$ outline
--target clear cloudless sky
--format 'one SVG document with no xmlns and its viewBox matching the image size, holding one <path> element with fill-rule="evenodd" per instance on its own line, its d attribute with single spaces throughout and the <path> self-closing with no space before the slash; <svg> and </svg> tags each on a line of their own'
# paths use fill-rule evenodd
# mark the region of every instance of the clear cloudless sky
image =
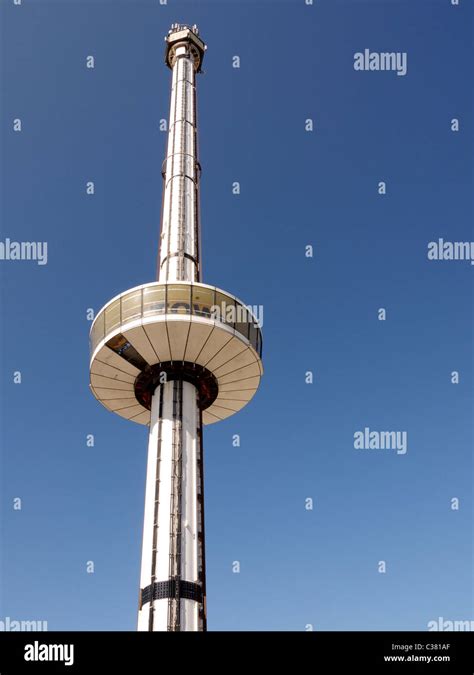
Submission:
<svg viewBox="0 0 474 675">
<path fill-rule="evenodd" d="M 148 428 L 124 421 L 99 405 L 88 389 L 88 308 L 98 311 L 113 295 L 154 279 L 161 203 L 161 169 L 167 135 L 158 127 L 169 111 L 170 72 L 164 65 L 164 38 L 172 22 L 197 23 L 208 48 L 198 86 L 204 280 L 264 308 L 264 379 L 252 403 L 234 417 L 205 429 L 205 461 L 208 618 L 210 630 L 346 630 L 426 630 L 429 620 L 474 620 L 472 590 L 472 267 L 468 261 L 429 261 L 426 254 L 429 241 L 473 241 L 473 4 L 467 0 L 355 0 L 196 2 L 145 0 L 24 0 L 20 6 L 1 1 L 1 240 L 48 242 L 48 263 L 0 261 L 2 297 L 1 578 L 0 619 L 46 620 L 50 630 L 134 630 L 136 625 Z M 408 73 L 354 71 L 354 53 L 364 50 L 407 53 Z M 354 449 L 354 432 L 365 429 L 407 431 L 408 451 Z M 95 182 L 95 195 L 86 195 L 86 182 Z M 86 69 L 86 56 L 94 55 L 95 69 Z M 378 182 L 386 181 L 387 195 L 378 194 Z M 241 195 L 231 194 L 234 181 L 241 183 Z M 307 244 L 314 246 L 314 258 L 304 257 Z M 459 118 L 460 131 L 451 131 L 451 119 Z M 22 132 L 12 130 L 15 118 L 21 118 Z M 304 382 L 307 371 L 314 372 L 313 385 Z M 86 446 L 87 434 L 94 434 L 95 447 Z M 15 497 L 22 498 L 22 510 L 12 508 Z M 304 131 L 307 119 L 314 120 L 314 131 Z M 233 447 L 233 434 L 240 434 L 241 447 Z M 378 320 L 378 309 L 386 308 L 386 321 Z M 451 383 L 451 372 L 459 371 L 459 384 Z M 234 55 L 240 56 L 240 68 L 231 67 Z"/>
</svg>

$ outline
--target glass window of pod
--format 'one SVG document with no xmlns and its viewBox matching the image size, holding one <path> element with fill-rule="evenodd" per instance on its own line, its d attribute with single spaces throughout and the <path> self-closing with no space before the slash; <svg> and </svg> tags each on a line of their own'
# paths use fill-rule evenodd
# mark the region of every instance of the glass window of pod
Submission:
<svg viewBox="0 0 474 675">
<path fill-rule="evenodd" d="M 251 316 L 246 307 L 240 303 L 236 303 L 236 315 L 235 330 L 242 334 L 245 338 L 249 339 L 249 335 L 250 327 Z"/>
<path fill-rule="evenodd" d="M 257 339 L 256 350 L 260 357 L 262 357 L 262 353 L 263 343 L 262 335 L 260 327 L 258 329 L 257 335 Z"/>
<path fill-rule="evenodd" d="M 191 314 L 191 284 L 169 284 L 167 287 L 167 314 Z"/>
<path fill-rule="evenodd" d="M 236 309 L 235 300 L 231 297 L 217 290 L 215 295 L 214 316 L 215 319 L 232 327 L 234 327 L 236 319 Z"/>
<path fill-rule="evenodd" d="M 215 289 L 203 287 L 197 285 L 193 285 L 192 290 L 192 313 L 197 316 L 203 316 L 201 317 L 211 318 L 212 310 L 215 305 Z"/>
<path fill-rule="evenodd" d="M 105 316 L 105 333 L 109 333 L 115 328 L 119 326 L 121 322 L 121 303 L 120 298 L 113 302 L 106 308 L 104 312 Z"/>
<path fill-rule="evenodd" d="M 93 351 L 102 338 L 103 339 L 105 335 L 105 312 L 101 312 L 97 317 L 93 325 L 91 332 L 90 340 L 91 344 L 91 351 Z"/>
<path fill-rule="evenodd" d="M 121 298 L 122 304 L 122 312 L 121 319 L 122 323 L 136 319 L 141 317 L 142 313 L 142 289 L 128 293 Z"/>
<path fill-rule="evenodd" d="M 163 285 L 159 286 L 151 286 L 143 289 L 143 316 L 148 316 L 165 313 L 166 301 L 166 287 Z"/>
<path fill-rule="evenodd" d="M 249 316 L 249 340 L 252 347 L 259 353 L 259 335 L 260 331 L 256 320 L 251 316 Z"/>
</svg>

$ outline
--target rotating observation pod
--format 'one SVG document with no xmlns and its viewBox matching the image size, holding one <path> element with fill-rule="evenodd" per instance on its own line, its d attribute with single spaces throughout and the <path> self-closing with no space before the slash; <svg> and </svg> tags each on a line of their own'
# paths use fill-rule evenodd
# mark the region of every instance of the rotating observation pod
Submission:
<svg viewBox="0 0 474 675">
<path fill-rule="evenodd" d="M 199 404 L 203 414 L 203 424 L 211 424 L 229 417 L 244 407 L 254 396 L 263 373 L 261 329 L 256 318 L 244 304 L 234 296 L 206 284 L 175 281 L 171 283 L 156 282 L 139 286 L 115 297 L 100 310 L 93 323 L 91 330 L 90 387 L 95 397 L 109 410 L 129 420 L 146 425 L 150 423 L 151 396 L 159 384 L 179 377 L 194 384 L 199 392 Z"/>
</svg>

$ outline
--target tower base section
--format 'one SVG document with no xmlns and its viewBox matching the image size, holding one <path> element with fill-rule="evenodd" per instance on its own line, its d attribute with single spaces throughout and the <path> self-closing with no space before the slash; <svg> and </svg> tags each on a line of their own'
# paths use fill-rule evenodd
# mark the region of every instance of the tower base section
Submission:
<svg viewBox="0 0 474 675">
<path fill-rule="evenodd" d="M 202 428 L 197 389 L 192 383 L 178 379 L 158 385 L 151 398 L 151 417 L 148 452 L 138 625 L 138 631 L 197 631 L 206 629 L 205 608 L 204 519 L 203 495 Z"/>
</svg>

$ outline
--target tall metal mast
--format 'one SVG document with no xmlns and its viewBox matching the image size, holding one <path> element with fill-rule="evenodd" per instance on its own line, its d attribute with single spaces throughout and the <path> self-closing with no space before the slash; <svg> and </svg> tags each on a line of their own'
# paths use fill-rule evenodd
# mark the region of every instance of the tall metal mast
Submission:
<svg viewBox="0 0 474 675">
<path fill-rule="evenodd" d="M 253 313 L 234 296 L 201 282 L 200 250 L 199 191 L 200 168 L 197 148 L 196 73 L 200 72 L 206 47 L 196 26 L 174 24 L 166 37 L 165 62 L 173 72 L 167 150 L 162 172 L 163 180 L 162 217 L 157 281 L 134 288 L 112 299 L 97 315 L 91 329 L 91 391 L 105 407 L 124 418 L 149 426 L 149 434 L 138 618 L 138 631 L 206 631 L 206 602 L 202 424 L 211 424 L 229 417 L 246 405 L 256 392 L 263 372 L 261 359 L 262 339 L 260 327 Z"/>
<path fill-rule="evenodd" d="M 144 531 L 141 574 L 142 601 L 138 617 L 138 630 L 193 631 L 206 628 L 202 456 L 201 433 L 202 424 L 196 386 L 178 377 L 157 387 L 152 398 L 148 462 L 149 467 L 146 489 Z M 199 258 L 199 166 L 197 157 L 196 94 L 195 75 L 200 69 L 206 47 L 198 35 L 198 28 L 174 23 L 166 38 L 165 60 L 172 72 L 172 82 L 167 150 L 163 168 L 163 199 L 158 281 L 200 281 Z M 145 602 L 154 595 L 159 601 L 167 597 L 167 602 Z"/>
<path fill-rule="evenodd" d="M 196 73 L 201 71 L 201 66 L 206 46 L 199 37 L 199 31 L 195 25 L 190 28 L 174 23 L 166 39 L 167 44 L 165 61 L 172 71 L 172 82 L 167 150 L 162 172 L 164 180 L 163 191 L 162 224 L 158 276 L 158 281 L 200 281 L 200 259 L 199 187 L 200 167 L 198 160 L 196 89 Z"/>
</svg>

